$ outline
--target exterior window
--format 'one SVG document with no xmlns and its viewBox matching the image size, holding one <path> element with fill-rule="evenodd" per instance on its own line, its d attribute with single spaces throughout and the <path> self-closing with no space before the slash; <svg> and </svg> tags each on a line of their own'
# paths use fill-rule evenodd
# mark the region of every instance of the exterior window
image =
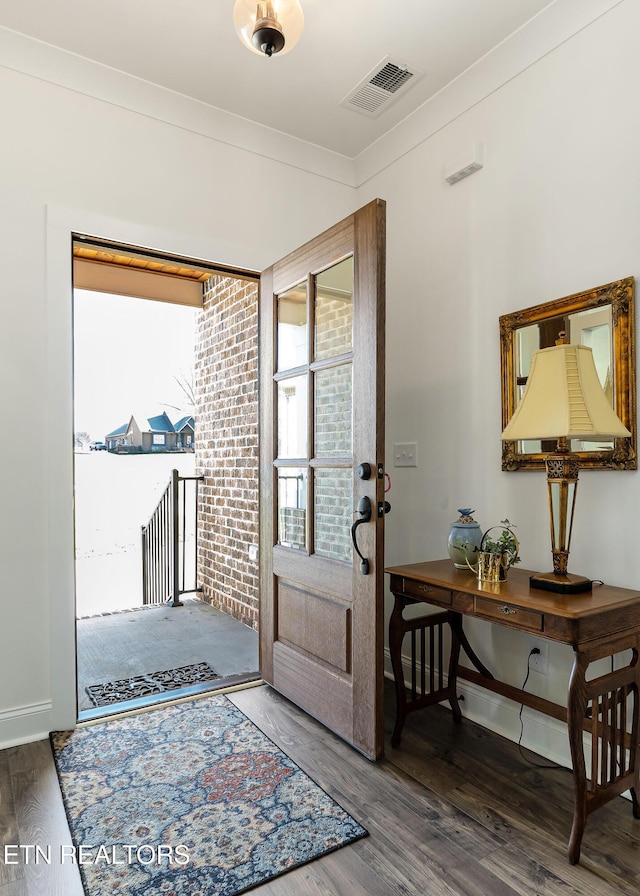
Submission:
<svg viewBox="0 0 640 896">
<path fill-rule="evenodd" d="M 152 441 L 153 445 L 164 446 L 165 444 L 165 434 L 153 434 L 153 438 Z"/>
</svg>

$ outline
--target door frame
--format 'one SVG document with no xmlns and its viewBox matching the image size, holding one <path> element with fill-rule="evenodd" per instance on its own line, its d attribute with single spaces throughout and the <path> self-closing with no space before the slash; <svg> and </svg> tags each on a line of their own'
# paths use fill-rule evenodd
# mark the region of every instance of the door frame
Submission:
<svg viewBox="0 0 640 896">
<path fill-rule="evenodd" d="M 77 705 L 75 589 L 75 531 L 73 497 L 74 478 L 73 463 L 73 271 L 71 246 L 74 234 L 85 234 L 119 243 L 147 247 L 185 258 L 214 258 L 219 254 L 228 254 L 228 250 L 219 251 L 202 237 L 152 228 L 54 204 L 47 204 L 46 210 L 46 285 L 45 311 L 48 320 L 46 345 L 47 387 L 42 397 L 47 445 L 47 515 L 43 522 L 47 533 L 46 565 L 49 617 L 49 658 L 51 700 L 38 705 L 42 720 L 38 727 L 43 731 L 75 729 L 77 721 Z"/>
</svg>

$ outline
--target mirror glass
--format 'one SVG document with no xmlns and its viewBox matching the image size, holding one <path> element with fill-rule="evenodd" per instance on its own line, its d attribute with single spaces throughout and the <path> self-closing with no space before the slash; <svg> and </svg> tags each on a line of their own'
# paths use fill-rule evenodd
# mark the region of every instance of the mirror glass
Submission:
<svg viewBox="0 0 640 896">
<path fill-rule="evenodd" d="M 627 278 L 610 284 L 500 317 L 502 392 L 502 429 L 507 425 L 524 391 L 533 353 L 540 348 L 551 347 L 565 333 L 570 343 L 586 345 L 592 349 L 596 368 L 604 390 L 621 420 L 632 433 L 632 437 L 601 442 L 571 441 L 570 448 L 579 455 L 581 468 L 604 469 L 637 469 L 636 444 L 635 343 L 634 318 L 634 278 Z M 544 469 L 544 455 L 556 449 L 555 441 L 502 442 L 502 469 L 506 471 Z"/>
</svg>

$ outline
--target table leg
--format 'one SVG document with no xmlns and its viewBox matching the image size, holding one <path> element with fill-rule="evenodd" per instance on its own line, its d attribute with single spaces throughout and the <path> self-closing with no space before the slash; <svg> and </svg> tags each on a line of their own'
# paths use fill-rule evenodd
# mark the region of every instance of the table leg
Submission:
<svg viewBox="0 0 640 896">
<path fill-rule="evenodd" d="M 582 839 L 589 814 L 610 800 L 629 790 L 631 794 L 634 818 L 640 817 L 638 802 L 640 751 L 638 745 L 639 736 L 640 650 L 640 634 L 623 634 L 595 644 L 584 650 L 576 649 L 568 690 L 567 721 L 574 775 L 574 814 L 568 849 L 569 860 L 573 865 L 579 861 Z M 605 658 L 609 659 L 631 649 L 631 661 L 626 665 L 587 681 L 587 670 L 591 663 Z M 591 736 L 590 769 L 586 764 L 583 732 L 586 727 Z"/>
<path fill-rule="evenodd" d="M 460 723 L 462 716 L 457 697 L 457 672 L 461 643 L 460 634 L 462 629 L 460 614 L 448 610 L 408 620 L 403 619 L 403 611 L 408 603 L 414 603 L 403 595 L 394 593 L 395 601 L 389 624 L 389 649 L 394 678 L 396 698 L 396 718 L 391 740 L 392 747 L 399 747 L 401 734 L 407 715 L 411 712 L 448 700 L 452 710 L 454 722 Z M 409 633 L 412 637 L 411 662 L 412 687 L 409 693 L 405 684 L 402 651 L 404 636 Z M 444 627 L 449 626 L 451 633 L 451 646 L 447 673 L 444 664 Z M 425 666 L 427 634 L 431 648 L 428 676 Z M 419 640 L 420 656 L 416 654 L 416 640 Z"/>
<path fill-rule="evenodd" d="M 568 733 L 572 760 L 574 783 L 574 807 L 573 820 L 568 849 L 568 856 L 571 864 L 576 864 L 579 860 L 582 839 L 588 815 L 587 806 L 587 780 L 583 741 L 583 721 L 587 711 L 586 672 L 588 662 L 585 657 L 576 652 L 568 689 L 567 718 Z M 591 747 L 597 749 L 597 743 Z"/>
<path fill-rule="evenodd" d="M 494 679 L 494 676 L 480 660 L 471 646 L 463 629 L 462 624 L 462 618 L 459 614 L 460 624 L 460 645 L 469 659 L 478 671 L 485 677 L 490 679 Z"/>
<path fill-rule="evenodd" d="M 637 793 L 638 793 L 637 787 L 631 787 L 630 792 L 632 801 L 632 805 L 633 817 L 636 819 L 640 819 L 640 806 Z"/>
<path fill-rule="evenodd" d="M 461 724 L 462 716 L 457 694 L 457 671 L 459 663 L 460 649 L 462 644 L 466 643 L 466 636 L 463 631 L 461 614 L 452 612 L 449 615 L 449 622 L 451 633 L 451 646 L 448 676 L 449 694 L 449 701 L 452 711 L 454 723 Z"/>
<path fill-rule="evenodd" d="M 396 700 L 396 718 L 391 740 L 392 747 L 399 746 L 401 733 L 407 713 L 407 704 L 406 689 L 404 683 L 404 674 L 402 666 L 402 643 L 405 634 L 402 615 L 406 602 L 400 595 L 394 595 L 395 601 L 389 624 L 389 648 L 394 680 Z"/>
</svg>

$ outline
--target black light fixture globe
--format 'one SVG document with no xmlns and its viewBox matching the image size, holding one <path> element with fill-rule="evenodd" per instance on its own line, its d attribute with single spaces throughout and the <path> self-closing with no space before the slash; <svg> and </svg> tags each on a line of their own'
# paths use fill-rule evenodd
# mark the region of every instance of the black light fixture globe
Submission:
<svg viewBox="0 0 640 896">
<path fill-rule="evenodd" d="M 293 49 L 300 39 L 304 25 L 304 16 L 298 0 L 244 0 L 236 0 L 233 15 L 235 28 L 243 44 L 253 52 L 270 57 L 276 54 L 283 55 Z"/>
</svg>

